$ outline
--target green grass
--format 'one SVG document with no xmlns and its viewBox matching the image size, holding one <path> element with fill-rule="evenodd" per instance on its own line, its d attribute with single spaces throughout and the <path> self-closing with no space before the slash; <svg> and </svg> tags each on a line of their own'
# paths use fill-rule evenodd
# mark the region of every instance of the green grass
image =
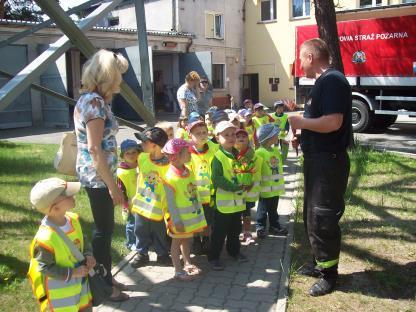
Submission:
<svg viewBox="0 0 416 312">
<path fill-rule="evenodd" d="M 314 298 L 307 295 L 308 289 L 315 279 L 297 275 L 295 271 L 311 258 L 310 249 L 304 230 L 302 216 L 302 184 L 299 188 L 295 228 L 295 240 L 292 247 L 293 255 L 289 293 L 288 311 L 416 311 L 416 159 L 403 157 L 390 153 L 380 153 L 360 146 L 350 152 L 351 170 L 346 198 L 346 210 L 341 222 L 343 236 L 339 268 L 340 276 L 337 291 L 324 297 Z"/>
<path fill-rule="evenodd" d="M 36 311 L 36 303 L 26 276 L 29 260 L 29 249 L 30 243 L 35 234 L 43 216 L 31 208 L 29 200 L 29 194 L 32 187 L 36 182 L 42 179 L 55 176 L 70 180 L 76 180 L 76 177 L 67 177 L 56 173 L 53 167 L 53 160 L 59 145 L 39 144 L 17 144 L 4 141 L 0 141 L 0 247 L 0 304 L 2 311 Z M 91 239 L 92 225 L 92 216 L 86 192 L 82 190 L 76 197 L 76 207 L 73 211 L 80 215 L 84 233 Z M 121 217 L 120 209 L 116 208 L 116 224 L 112 247 L 113 262 L 118 263 L 128 252 L 124 245 L 124 227 Z"/>
</svg>

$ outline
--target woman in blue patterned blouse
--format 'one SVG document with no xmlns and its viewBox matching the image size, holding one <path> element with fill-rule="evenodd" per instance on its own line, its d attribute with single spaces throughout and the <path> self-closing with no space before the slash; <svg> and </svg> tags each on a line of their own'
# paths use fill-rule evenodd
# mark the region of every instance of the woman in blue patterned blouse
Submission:
<svg viewBox="0 0 416 312">
<path fill-rule="evenodd" d="M 76 170 L 80 181 L 88 195 L 93 216 L 95 228 L 92 240 L 93 253 L 98 263 L 102 263 L 109 273 L 111 270 L 111 243 L 114 226 L 114 206 L 122 203 L 123 195 L 117 186 L 115 176 L 117 165 L 117 144 L 115 136 L 118 131 L 118 124 L 111 110 L 110 103 L 114 94 L 119 92 L 122 79 L 122 74 L 126 72 L 128 67 L 128 61 L 121 55 L 105 50 L 100 50 L 91 57 L 83 66 L 81 95 L 74 110 L 74 122 L 78 149 Z M 108 273 L 107 282 L 113 286 L 113 293 L 109 299 L 113 301 L 123 301 L 129 299 L 128 295 L 122 292 L 126 287 L 118 282 Z"/>
</svg>

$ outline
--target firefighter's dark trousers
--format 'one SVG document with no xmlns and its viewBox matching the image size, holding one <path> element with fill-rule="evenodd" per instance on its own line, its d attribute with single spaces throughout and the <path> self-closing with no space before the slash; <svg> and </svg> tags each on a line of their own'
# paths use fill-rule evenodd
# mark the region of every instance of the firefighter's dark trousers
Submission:
<svg viewBox="0 0 416 312">
<path fill-rule="evenodd" d="M 307 233 L 312 250 L 313 255 L 317 265 L 324 275 L 337 275 L 338 262 L 340 253 L 341 233 L 339 225 L 339 221 L 344 212 L 345 207 L 344 196 L 346 190 L 350 168 L 349 158 L 347 152 L 332 153 L 320 152 L 305 153 L 304 158 L 304 206 L 303 215 L 306 233 Z"/>
</svg>

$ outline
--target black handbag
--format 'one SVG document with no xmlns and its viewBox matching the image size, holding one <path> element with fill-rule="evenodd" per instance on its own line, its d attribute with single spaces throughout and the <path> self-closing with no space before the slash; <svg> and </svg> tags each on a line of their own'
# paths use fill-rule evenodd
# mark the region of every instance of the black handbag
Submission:
<svg viewBox="0 0 416 312">
<path fill-rule="evenodd" d="M 111 273 L 106 270 L 102 264 L 97 263 L 95 267 L 89 271 L 88 281 L 90 290 L 93 298 L 93 306 L 98 306 L 101 304 L 111 296 L 113 290 L 111 285 L 109 285 L 105 279 L 106 275 Z M 53 228 L 56 232 L 63 240 L 71 251 L 75 258 L 81 263 L 85 263 L 86 259 L 75 245 L 68 238 L 60 228 L 45 217 L 42 222 L 44 224 L 48 226 Z"/>
</svg>

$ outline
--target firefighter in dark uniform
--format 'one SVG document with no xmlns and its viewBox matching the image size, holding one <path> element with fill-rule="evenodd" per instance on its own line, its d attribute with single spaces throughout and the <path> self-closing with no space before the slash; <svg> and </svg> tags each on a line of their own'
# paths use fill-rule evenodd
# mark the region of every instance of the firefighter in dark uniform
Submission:
<svg viewBox="0 0 416 312">
<path fill-rule="evenodd" d="M 307 78 L 317 79 L 305 105 L 305 111 L 303 116 L 298 115 L 288 117 L 292 129 L 301 129 L 300 143 L 304 156 L 304 208 L 303 215 L 305 227 L 313 253 L 314 261 L 304 266 L 298 273 L 321 278 L 309 289 L 309 294 L 313 296 L 319 296 L 327 294 L 334 290 L 337 279 L 341 237 L 339 221 L 345 209 L 344 196 L 346 190 L 350 167 L 347 149 L 352 141 L 351 106 L 352 102 L 350 85 L 342 73 L 330 67 L 330 58 L 327 46 L 321 39 L 311 39 L 303 43 L 300 50 L 301 67 Z M 297 136 L 293 144 L 297 148 Z"/>
</svg>

